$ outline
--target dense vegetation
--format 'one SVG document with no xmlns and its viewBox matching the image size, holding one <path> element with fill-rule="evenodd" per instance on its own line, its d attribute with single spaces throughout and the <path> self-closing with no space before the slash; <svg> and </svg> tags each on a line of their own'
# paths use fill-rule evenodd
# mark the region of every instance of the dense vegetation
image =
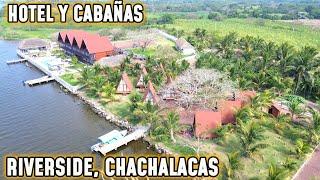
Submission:
<svg viewBox="0 0 320 180">
<path fill-rule="evenodd" d="M 276 118 L 263 111 L 264 108 L 269 107 L 275 97 L 270 91 L 266 91 L 253 99 L 251 103 L 236 113 L 237 124 L 233 125 L 223 126 L 215 132 L 220 136 L 213 141 L 217 144 L 216 150 L 226 153 L 226 158 L 220 178 L 223 179 L 237 179 L 241 177 L 248 179 L 253 178 L 260 179 L 264 178 L 271 179 L 287 179 L 294 174 L 303 162 L 306 154 L 311 152 L 314 147 L 319 143 L 320 123 L 319 112 L 315 111 L 311 111 L 313 121 L 307 125 L 303 125 L 292 121 L 291 117 L 283 115 Z M 300 98 L 293 96 L 289 96 L 287 101 L 288 105 L 294 116 L 301 116 L 306 110 Z"/>
<path fill-rule="evenodd" d="M 176 19 L 173 24 L 168 24 L 164 26 L 159 26 L 170 33 L 188 38 L 188 36 L 192 36 L 194 31 L 198 28 L 206 30 L 205 33 L 210 35 L 210 39 L 217 41 L 222 39 L 223 37 L 231 32 L 236 32 L 239 36 L 244 37 L 248 35 L 250 36 L 259 37 L 265 40 L 274 42 L 278 45 L 282 43 L 287 42 L 296 48 L 301 48 L 304 46 L 311 46 L 320 49 L 320 39 L 318 38 L 320 35 L 320 30 L 300 25 L 296 25 L 288 23 L 259 19 L 226 19 L 222 21 L 213 21 L 204 19 L 190 20 Z"/>
<path fill-rule="evenodd" d="M 174 13 L 180 18 L 186 17 L 186 14 L 190 14 L 193 12 L 206 12 L 212 14 L 218 14 L 219 17 L 230 18 L 246 18 L 250 17 L 277 20 L 285 20 L 313 18 L 318 19 L 320 18 L 320 4 L 316 1 L 294 1 L 290 0 L 276 1 L 270 2 L 265 0 L 261 1 L 255 0 L 246 1 L 242 0 L 234 0 L 224 1 L 212 0 L 208 1 L 204 0 L 197 1 L 193 0 L 182 1 L 164 0 L 166 1 L 159 0 L 154 1 L 146 1 L 150 8 L 151 12 L 161 12 Z M 193 14 L 194 18 L 207 18 L 208 16 Z M 184 13 L 177 13 L 175 12 L 186 12 Z M 187 16 L 188 17 L 193 17 L 191 16 Z M 208 17 L 212 17 L 211 15 Z M 215 20 L 219 20 L 219 18 Z"/>
</svg>

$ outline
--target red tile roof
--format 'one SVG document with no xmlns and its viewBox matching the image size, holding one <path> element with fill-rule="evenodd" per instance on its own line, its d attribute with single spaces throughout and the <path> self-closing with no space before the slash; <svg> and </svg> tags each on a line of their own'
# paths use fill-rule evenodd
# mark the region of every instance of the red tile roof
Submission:
<svg viewBox="0 0 320 180">
<path fill-rule="evenodd" d="M 244 106 L 251 102 L 251 100 L 258 94 L 254 91 L 241 91 L 239 95 L 239 99 L 238 97 L 237 99 L 242 101 L 242 105 Z"/>
<path fill-rule="evenodd" d="M 109 39 L 105 37 L 101 37 L 93 36 L 89 38 L 84 38 L 82 42 L 83 43 L 85 44 L 90 54 L 92 54 L 102 52 L 109 51 L 113 51 L 114 49 Z"/>
<path fill-rule="evenodd" d="M 128 89 L 128 91 L 126 92 L 116 92 L 119 93 L 129 93 L 133 91 L 133 86 L 130 79 L 129 78 L 127 74 L 127 73 L 124 72 L 122 75 L 121 81 L 122 79 L 125 83 Z"/>
<path fill-rule="evenodd" d="M 146 92 L 145 90 L 144 101 L 146 101 L 147 96 L 149 92 L 151 93 L 153 100 L 153 102 L 157 104 L 160 100 L 160 99 L 156 93 L 156 92 L 153 85 L 151 81 L 150 82 L 149 80 L 148 85 Z"/>
<path fill-rule="evenodd" d="M 109 39 L 109 38 L 104 36 L 102 37 L 97 34 L 93 34 L 82 30 L 67 30 L 69 31 L 64 31 L 60 32 L 63 42 L 64 41 L 65 41 L 67 36 L 71 44 L 73 41 L 75 39 L 79 48 L 81 47 L 82 43 L 85 43 L 89 53 L 92 54 L 101 52 L 112 51 L 114 50 L 114 48 Z"/>
<path fill-rule="evenodd" d="M 215 137 L 214 130 L 222 125 L 221 118 L 222 120 L 222 117 L 221 112 L 207 111 L 199 111 L 195 113 L 194 123 L 194 127 L 195 131 L 194 134 L 196 137 L 205 138 L 211 138 Z"/>
<path fill-rule="evenodd" d="M 222 116 L 222 124 L 224 124 L 235 123 L 236 121 L 235 115 L 237 110 L 241 109 L 242 105 L 242 101 L 238 100 L 232 101 L 228 101 L 228 100 L 226 101 L 221 101 L 220 104 L 220 108 L 219 108 L 221 112 Z"/>
</svg>

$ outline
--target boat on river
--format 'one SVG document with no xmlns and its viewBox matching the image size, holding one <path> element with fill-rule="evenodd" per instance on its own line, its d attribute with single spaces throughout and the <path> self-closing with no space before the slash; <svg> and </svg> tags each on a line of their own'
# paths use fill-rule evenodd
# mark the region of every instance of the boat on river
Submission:
<svg viewBox="0 0 320 180">
<path fill-rule="evenodd" d="M 128 131 L 126 130 L 121 131 L 115 130 L 112 131 L 98 138 L 99 142 L 91 147 L 91 151 L 95 152 L 99 152 L 99 150 L 103 147 L 107 145 L 110 145 L 116 142 L 121 140 L 122 139 L 127 135 Z"/>
</svg>

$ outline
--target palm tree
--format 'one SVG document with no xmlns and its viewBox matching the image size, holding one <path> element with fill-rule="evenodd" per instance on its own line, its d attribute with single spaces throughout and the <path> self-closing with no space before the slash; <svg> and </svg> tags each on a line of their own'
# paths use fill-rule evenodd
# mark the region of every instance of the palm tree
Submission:
<svg viewBox="0 0 320 180">
<path fill-rule="evenodd" d="M 129 97 L 130 103 L 130 111 L 132 112 L 138 108 L 139 106 L 139 104 L 142 100 L 142 96 L 139 92 L 135 91 L 131 93 Z"/>
<path fill-rule="evenodd" d="M 114 86 L 108 82 L 106 84 L 102 86 L 101 91 L 101 96 L 110 100 L 114 100 L 114 96 L 116 92 L 116 90 Z"/>
<path fill-rule="evenodd" d="M 217 53 L 221 53 L 224 57 L 228 59 L 231 58 L 234 52 L 234 45 L 236 44 L 237 38 L 237 34 L 235 33 L 231 33 L 226 36 L 225 36 L 221 42 L 217 44 L 217 49 L 218 49 Z"/>
<path fill-rule="evenodd" d="M 271 123 L 272 127 L 273 125 L 273 129 L 277 134 L 282 135 L 284 130 L 288 128 L 289 126 L 290 118 L 286 115 L 281 115 L 276 118 L 275 117 Z"/>
<path fill-rule="evenodd" d="M 241 165 L 240 167 L 240 155 L 239 157 L 240 153 L 238 152 L 232 152 L 234 153 L 229 153 L 227 154 L 228 162 L 228 167 L 226 167 L 225 171 L 225 175 L 229 178 L 231 179 L 235 177 L 235 172 L 240 169 Z"/>
<path fill-rule="evenodd" d="M 84 67 L 81 72 L 81 75 L 79 79 L 80 83 L 84 85 L 85 86 L 87 86 L 88 85 L 90 80 L 94 77 L 94 74 L 91 68 L 88 67 Z"/>
<path fill-rule="evenodd" d="M 252 108 L 251 108 L 247 106 L 245 107 L 240 109 L 236 112 L 235 116 L 237 123 L 241 122 L 246 123 L 252 120 L 253 120 L 253 115 Z"/>
<path fill-rule="evenodd" d="M 100 76 L 95 76 L 89 83 L 90 85 L 89 90 L 89 94 L 95 97 L 97 97 L 98 96 L 101 91 L 102 93 L 102 88 L 104 85 L 106 81 L 106 80 L 103 76 L 99 75 Z"/>
<path fill-rule="evenodd" d="M 296 142 L 295 153 L 298 159 L 300 158 L 310 150 L 310 146 L 301 139 L 298 139 Z"/>
<path fill-rule="evenodd" d="M 289 73 L 294 76 L 295 84 L 295 93 L 303 94 L 305 98 L 306 97 L 310 95 L 306 86 L 305 85 L 312 83 L 313 76 L 312 71 L 318 67 L 319 63 L 316 58 L 316 57 L 318 53 L 316 49 L 311 47 L 304 47 L 298 54 L 297 56 L 289 67 Z"/>
<path fill-rule="evenodd" d="M 286 169 L 291 172 L 291 171 L 295 170 L 295 167 L 297 163 L 292 159 L 290 158 L 286 158 L 286 160 L 282 163 L 282 167 Z"/>
<path fill-rule="evenodd" d="M 301 115 L 299 114 L 303 113 L 303 109 L 301 107 L 301 102 L 296 100 L 292 100 L 292 101 L 287 103 L 288 107 L 291 112 L 291 119 L 293 120 L 296 114 L 297 115 Z"/>
<path fill-rule="evenodd" d="M 278 48 L 276 52 L 276 60 L 278 61 L 278 65 L 280 70 L 280 72 L 285 73 L 288 65 L 292 60 L 294 56 L 293 46 L 289 45 L 286 41 L 286 43 L 282 43 Z"/>
<path fill-rule="evenodd" d="M 312 144 L 313 145 L 317 145 L 315 144 L 319 143 L 320 137 L 319 133 L 320 131 L 320 113 L 318 111 L 314 110 L 312 110 L 312 123 L 309 128 L 308 143 Z"/>
<path fill-rule="evenodd" d="M 177 113 L 173 112 L 169 112 L 167 116 L 167 125 L 170 132 L 170 136 L 173 143 L 176 143 L 176 140 L 174 136 L 174 132 L 178 130 L 180 126 L 179 125 L 179 115 Z"/>
<path fill-rule="evenodd" d="M 258 143 L 256 142 L 264 139 L 263 133 L 262 135 L 263 130 L 257 123 L 252 121 L 248 124 L 245 124 L 241 122 L 237 124 L 237 129 L 239 134 L 239 138 L 242 149 L 242 151 L 243 155 L 247 157 L 251 157 L 255 152 L 266 147 L 266 144 Z"/>
<path fill-rule="evenodd" d="M 284 169 L 279 167 L 272 163 L 271 163 L 269 167 L 267 180 L 281 180 L 286 179 L 287 171 Z"/>
</svg>

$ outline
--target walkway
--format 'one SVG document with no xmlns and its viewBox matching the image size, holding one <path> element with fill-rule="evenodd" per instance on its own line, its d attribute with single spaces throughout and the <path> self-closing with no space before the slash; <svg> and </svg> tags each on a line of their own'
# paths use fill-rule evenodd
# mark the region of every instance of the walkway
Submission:
<svg viewBox="0 0 320 180">
<path fill-rule="evenodd" d="M 318 145 L 318 146 L 310 159 L 306 162 L 305 163 L 297 173 L 293 179 L 296 180 L 320 180 L 320 145 Z"/>
</svg>

